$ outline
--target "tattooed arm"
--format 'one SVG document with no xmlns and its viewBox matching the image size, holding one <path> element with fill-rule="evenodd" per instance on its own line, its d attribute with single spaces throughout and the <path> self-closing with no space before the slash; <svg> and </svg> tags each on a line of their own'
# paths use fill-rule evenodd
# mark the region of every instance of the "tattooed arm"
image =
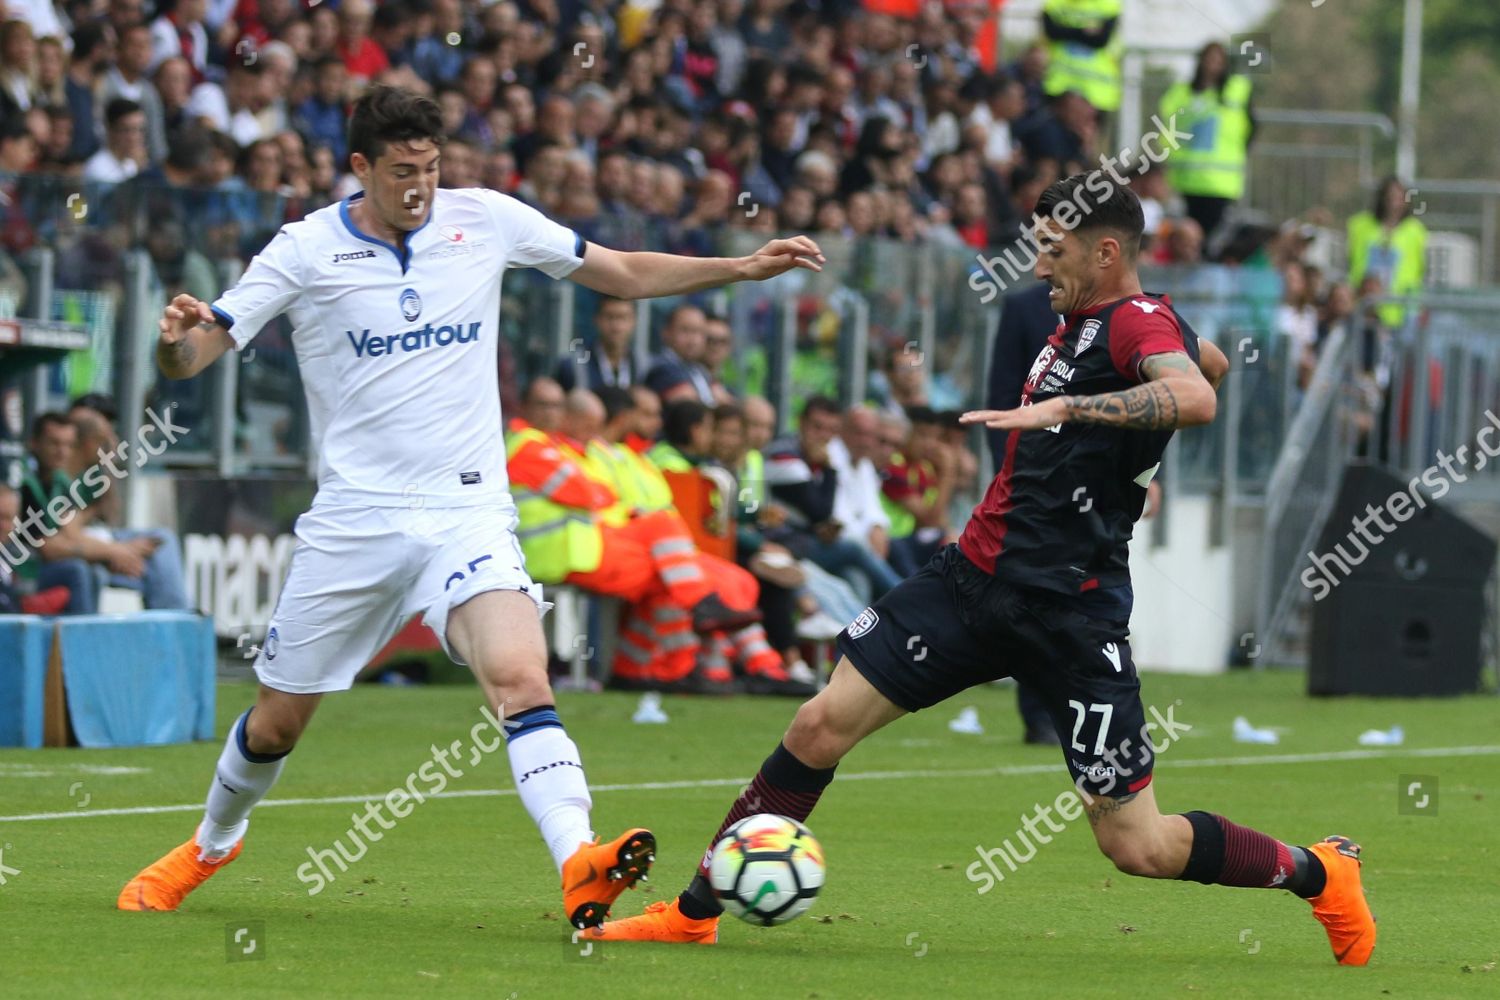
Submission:
<svg viewBox="0 0 1500 1000">
<path fill-rule="evenodd" d="M 234 345 L 228 332 L 216 319 L 208 304 L 181 293 L 169 303 L 159 324 L 160 336 L 156 353 L 158 366 L 167 378 L 184 379 L 194 376 L 210 365 Z"/>
<path fill-rule="evenodd" d="M 1213 420 L 1217 402 L 1213 388 L 1185 352 L 1151 354 L 1141 362 L 1140 371 L 1146 382 L 1122 391 L 1089 396 L 1066 396 L 1054 397 L 1038 404 L 1005 411 L 973 411 L 960 418 L 965 423 L 982 423 L 993 429 L 1039 429 L 1065 422 L 1090 423 L 1133 429 L 1168 429 L 1206 424 Z"/>
<path fill-rule="evenodd" d="M 1215 415 L 1216 399 L 1213 389 L 1189 357 L 1181 353 L 1163 353 L 1149 356 L 1141 362 L 1141 373 L 1147 382 L 1123 391 L 1090 396 L 1063 397 L 1066 419 L 1073 422 L 1096 423 L 1135 429 L 1168 429 L 1210 423 Z"/>
</svg>

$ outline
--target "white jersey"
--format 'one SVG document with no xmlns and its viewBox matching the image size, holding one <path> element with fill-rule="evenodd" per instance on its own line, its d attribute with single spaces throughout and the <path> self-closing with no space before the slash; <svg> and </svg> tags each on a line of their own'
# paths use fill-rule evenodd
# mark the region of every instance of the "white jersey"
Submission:
<svg viewBox="0 0 1500 1000">
<path fill-rule="evenodd" d="M 427 223 L 408 235 L 406 253 L 355 228 L 348 207 L 361 193 L 284 227 L 252 261 L 238 284 L 213 304 L 213 311 L 242 350 L 274 316 L 288 314 L 309 409 L 312 446 L 318 456 L 318 502 L 388 507 L 463 507 L 505 500 L 508 492 L 498 386 L 498 338 L 502 274 L 507 267 L 533 266 L 558 279 L 581 266 L 584 241 L 572 231 L 508 195 L 477 189 L 438 189 Z"/>
</svg>

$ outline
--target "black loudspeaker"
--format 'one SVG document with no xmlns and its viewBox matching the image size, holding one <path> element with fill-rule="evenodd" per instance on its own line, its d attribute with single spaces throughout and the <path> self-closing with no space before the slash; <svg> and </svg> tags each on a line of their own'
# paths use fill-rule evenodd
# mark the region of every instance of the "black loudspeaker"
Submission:
<svg viewBox="0 0 1500 1000">
<path fill-rule="evenodd" d="M 1481 637 L 1485 615 L 1484 589 L 1496 558 L 1496 540 L 1423 494 L 1418 504 L 1408 483 L 1375 466 L 1357 464 L 1347 467 L 1333 512 L 1322 529 L 1312 564 L 1301 578 L 1314 592 L 1308 681 L 1310 694 L 1453 695 L 1478 691 L 1481 671 Z M 1357 531 L 1355 519 L 1363 521 L 1365 532 Z"/>
</svg>

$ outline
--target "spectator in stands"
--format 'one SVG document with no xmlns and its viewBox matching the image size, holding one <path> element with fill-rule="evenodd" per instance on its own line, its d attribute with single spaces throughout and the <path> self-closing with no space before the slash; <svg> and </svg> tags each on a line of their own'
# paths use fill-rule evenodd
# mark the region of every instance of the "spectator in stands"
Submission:
<svg viewBox="0 0 1500 1000">
<path fill-rule="evenodd" d="M 157 66 L 152 81 L 161 102 L 163 127 L 168 137 L 168 149 L 171 145 L 171 136 L 189 124 L 188 109 L 191 100 L 192 86 L 192 76 L 189 64 L 181 57 L 170 57 Z"/>
<path fill-rule="evenodd" d="M 35 60 L 36 45 L 31 25 L 26 20 L 10 19 L 0 25 L 0 117 L 19 117 L 32 107 L 36 99 Z"/>
<path fill-rule="evenodd" d="M 1199 223 L 1191 217 L 1179 217 L 1164 222 L 1165 238 L 1159 241 L 1151 259 L 1158 264 L 1199 265 L 1205 260 L 1203 251 L 1205 235 Z"/>
<path fill-rule="evenodd" d="M 181 56 L 188 60 L 196 84 L 203 81 L 208 67 L 209 39 L 204 23 L 207 11 L 207 0 L 162 0 L 156 7 L 159 16 L 150 24 L 152 43 L 152 70 L 168 57 Z"/>
<path fill-rule="evenodd" d="M 31 558 L 31 552 L 16 533 L 17 523 L 21 510 L 21 496 L 15 489 L 0 480 L 0 614 L 27 614 L 52 615 L 60 613 L 68 604 L 70 593 L 67 587 L 56 586 L 34 593 L 26 594 L 19 591 L 13 566 L 22 564 Z"/>
<path fill-rule="evenodd" d="M 732 329 L 728 319 L 716 314 L 710 314 L 705 317 L 702 363 L 709 380 L 716 405 L 734 404 L 735 396 L 725 385 L 723 373 L 734 348 Z"/>
<path fill-rule="evenodd" d="M 142 22 L 126 29 L 119 40 L 117 59 L 104 73 L 96 92 L 96 106 L 106 108 L 118 98 L 136 102 L 145 113 L 147 125 L 147 148 L 150 160 L 158 160 L 166 154 L 167 132 L 165 110 L 160 95 L 149 74 L 153 68 L 151 29 Z"/>
<path fill-rule="evenodd" d="M 1231 73 L 1228 55 L 1222 43 L 1211 42 L 1201 48 L 1192 79 L 1172 86 L 1164 95 L 1158 108 L 1161 120 L 1168 123 L 1176 116 L 1175 129 L 1196 136 L 1171 152 L 1166 165 L 1171 186 L 1185 198 L 1187 214 L 1201 227 L 1205 238 L 1212 243 L 1230 205 L 1244 196 L 1246 154 L 1255 130 L 1251 101 L 1251 82 L 1247 76 Z"/>
<path fill-rule="evenodd" d="M 797 437 L 773 443 L 766 452 L 765 475 L 772 503 L 784 509 L 786 523 L 768 536 L 829 572 L 854 582 L 863 577 L 874 597 L 881 596 L 901 580 L 886 562 L 874 556 L 866 547 L 842 538 L 843 526 L 834 516 L 834 502 L 838 487 L 838 473 L 830 462 L 828 449 L 840 426 L 839 405 L 827 397 L 813 396 L 802 408 Z"/>
<path fill-rule="evenodd" d="M 188 115 L 215 131 L 229 135 L 243 148 L 270 137 L 260 116 L 270 103 L 265 66 L 256 54 L 256 59 L 235 58 L 230 61 L 223 86 L 213 82 L 200 83 L 192 92 L 187 111 Z"/>
<path fill-rule="evenodd" d="M 561 425 L 564 410 L 565 394 L 561 386 L 552 378 L 540 377 L 529 382 L 523 396 L 523 418 L 512 418 L 510 430 L 515 430 L 529 426 L 545 434 L 556 432 Z"/>
<path fill-rule="evenodd" d="M 661 401 L 657 394 L 642 384 L 635 383 L 630 388 L 635 407 L 634 430 L 628 434 L 624 442 L 635 451 L 644 455 L 660 436 L 663 421 Z"/>
<path fill-rule="evenodd" d="M 841 537 L 864 547 L 879 559 L 889 559 L 890 523 L 881 503 L 881 471 L 872 460 L 879 452 L 879 419 L 875 409 L 865 404 L 857 404 L 845 410 L 839 435 L 830 441 L 828 447 L 829 460 L 837 474 L 833 516 L 842 526 Z"/>
<path fill-rule="evenodd" d="M 1284 266 L 1281 271 L 1283 290 L 1281 301 L 1276 312 L 1275 323 L 1277 335 L 1287 338 L 1286 358 L 1296 368 L 1298 390 L 1305 390 L 1309 383 L 1317 361 L 1318 312 L 1313 302 L 1304 264 L 1293 262 Z"/>
<path fill-rule="evenodd" d="M 326 56 L 313 63 L 314 91 L 297 109 L 294 116 L 297 126 L 312 143 L 327 146 L 332 152 L 339 169 L 344 169 L 347 158 L 347 72 L 343 61 L 333 56 Z"/>
<path fill-rule="evenodd" d="M 38 160 L 40 149 L 35 137 L 22 120 L 14 118 L 0 120 L 0 174 L 14 175 L 24 173 L 32 169 Z"/>
<path fill-rule="evenodd" d="M 67 160 L 80 163 L 87 160 L 99 148 L 100 140 L 97 129 L 99 103 L 96 94 L 98 81 L 112 61 L 112 45 L 104 27 L 96 24 L 81 24 L 72 34 L 73 45 L 64 83 L 65 98 L 72 115 L 74 125 Z"/>
<path fill-rule="evenodd" d="M 877 382 L 875 388 L 877 396 L 881 398 L 882 409 L 895 414 L 904 414 L 909 407 L 929 404 L 928 393 L 924 371 L 925 356 L 912 342 L 887 354 L 882 384 Z"/>
<path fill-rule="evenodd" d="M 66 586 L 71 594 L 66 610 L 71 613 L 92 613 L 97 608 L 98 590 L 103 583 L 143 590 L 147 608 L 187 608 L 180 555 L 170 534 L 151 532 L 115 533 L 94 522 L 90 505 L 97 497 L 97 487 L 86 479 L 76 482 L 67 470 L 74 457 L 78 428 L 60 413 L 43 413 L 34 420 L 31 443 L 32 462 L 23 478 L 23 528 L 30 526 L 42 564 L 36 569 L 39 587 Z"/>
<path fill-rule="evenodd" d="M 950 539 L 949 507 L 956 480 L 955 458 L 942 441 L 942 422 L 937 413 L 924 405 L 908 408 L 909 432 L 902 448 L 891 456 L 882 473 L 883 504 L 890 522 L 890 563 L 903 577 L 912 575 L 928 562 L 940 546 Z"/>
<path fill-rule="evenodd" d="M 662 333 L 663 351 L 654 359 L 644 382 L 661 397 L 664 405 L 680 399 L 696 399 L 706 407 L 716 404 L 711 379 L 701 363 L 705 346 L 705 313 L 701 307 L 685 302 L 674 307 L 668 315 Z"/>
<path fill-rule="evenodd" d="M 636 381 L 635 364 L 631 349 L 636 325 L 636 305 L 628 300 L 600 296 L 594 312 L 595 339 L 591 344 L 571 353 L 559 361 L 554 377 L 563 388 L 569 390 L 579 385 L 596 393 L 606 386 L 631 387 Z"/>
<path fill-rule="evenodd" d="M 713 438 L 713 410 L 696 399 L 678 399 L 665 402 L 663 407 L 661 439 L 646 453 L 652 462 L 664 472 L 681 472 L 690 471 L 710 454 Z"/>
<path fill-rule="evenodd" d="M 147 120 L 141 105 L 125 98 L 116 98 L 107 105 L 105 111 L 106 138 L 104 146 L 86 162 L 83 173 L 85 180 L 97 182 L 118 183 L 134 177 L 148 162 L 146 142 Z"/>
<path fill-rule="evenodd" d="M 1409 188 L 1399 177 L 1387 176 L 1379 185 L 1371 210 L 1358 213 L 1350 218 L 1347 226 L 1350 285 L 1357 288 L 1371 287 L 1376 295 L 1409 296 L 1421 290 L 1425 280 L 1425 254 L 1428 229 L 1414 214 Z M 1405 317 L 1405 305 L 1399 301 L 1381 304 L 1378 313 L 1383 323 L 1392 328 L 1400 327 Z"/>
</svg>

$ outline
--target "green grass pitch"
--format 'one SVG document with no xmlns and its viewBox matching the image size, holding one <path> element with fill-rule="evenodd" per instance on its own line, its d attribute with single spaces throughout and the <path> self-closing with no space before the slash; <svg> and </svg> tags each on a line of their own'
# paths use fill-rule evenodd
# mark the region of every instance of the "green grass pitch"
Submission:
<svg viewBox="0 0 1500 1000">
<path fill-rule="evenodd" d="M 1158 758 L 1156 789 L 1163 810 L 1209 809 L 1296 843 L 1344 832 L 1365 845 L 1365 882 L 1381 935 L 1369 969 L 1339 969 L 1306 904 L 1286 893 L 1137 880 L 1113 872 L 1080 818 L 985 895 L 964 875 L 980 847 L 1013 837 L 1024 816 L 1068 787 L 1057 750 L 1022 746 L 1012 690 L 985 688 L 891 726 L 854 751 L 809 823 L 828 853 L 828 884 L 808 917 L 768 930 L 726 919 L 717 947 L 573 944 L 561 919 L 557 877 L 513 789 L 503 750 L 459 764 L 445 795 L 417 807 L 317 896 L 295 874 L 309 852 L 346 836 L 359 800 L 383 795 L 480 721 L 476 688 L 364 689 L 327 699 L 267 805 L 256 812 L 243 856 L 171 914 L 123 914 L 112 909 L 119 889 L 138 869 L 192 833 L 218 744 L 112 751 L 0 751 L 0 994 L 8 998 L 293 996 L 563 998 L 768 996 L 792 998 L 1194 996 L 1215 997 L 1500 997 L 1499 733 L 1495 700 L 1308 700 L 1299 674 L 1272 672 L 1205 678 L 1147 675 L 1144 699 L 1194 728 Z M 669 725 L 633 725 L 631 696 L 563 695 L 560 706 L 595 785 L 594 822 L 605 837 L 632 823 L 652 826 L 661 842 L 653 882 L 622 897 L 615 914 L 627 916 L 681 888 L 731 798 L 777 741 L 796 705 L 776 699 L 665 699 Z M 1236 714 L 1286 730 L 1278 747 L 1235 744 L 1230 723 Z M 1400 723 L 1408 736 L 1401 748 L 1360 750 L 1359 733 Z M 219 688 L 220 733 L 253 696 L 247 684 Z M 977 707 L 986 735 L 956 735 L 946 725 L 964 705 Z"/>
</svg>

